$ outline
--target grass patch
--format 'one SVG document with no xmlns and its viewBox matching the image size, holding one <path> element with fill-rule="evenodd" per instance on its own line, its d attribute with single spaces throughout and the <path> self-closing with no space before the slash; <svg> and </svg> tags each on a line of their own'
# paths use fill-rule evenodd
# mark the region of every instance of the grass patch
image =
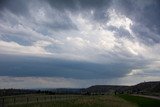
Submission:
<svg viewBox="0 0 160 107">
<path fill-rule="evenodd" d="M 138 105 L 140 107 L 160 107 L 160 100 L 159 100 L 148 98 L 143 97 L 139 96 L 135 96 L 126 94 L 124 95 L 117 95 L 120 97 L 126 100 L 127 101 L 131 102 Z"/>
</svg>

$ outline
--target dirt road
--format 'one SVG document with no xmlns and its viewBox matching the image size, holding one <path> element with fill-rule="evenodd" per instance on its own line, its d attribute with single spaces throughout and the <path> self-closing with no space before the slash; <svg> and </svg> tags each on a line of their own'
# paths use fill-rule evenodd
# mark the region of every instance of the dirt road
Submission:
<svg viewBox="0 0 160 107">
<path fill-rule="evenodd" d="M 136 94 L 132 94 L 135 96 L 140 96 L 144 97 L 149 98 L 160 100 L 160 97 L 154 96 L 144 95 Z"/>
</svg>

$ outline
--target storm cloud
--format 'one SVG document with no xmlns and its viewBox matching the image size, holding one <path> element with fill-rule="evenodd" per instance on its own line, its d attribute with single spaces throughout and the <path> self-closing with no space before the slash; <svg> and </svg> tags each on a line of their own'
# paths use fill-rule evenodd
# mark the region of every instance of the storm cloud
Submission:
<svg viewBox="0 0 160 107">
<path fill-rule="evenodd" d="M 2 0 L 0 3 L 0 74 L 1 78 L 9 77 L 14 78 L 35 78 L 33 79 L 42 78 L 59 78 L 72 79 L 80 81 L 100 81 L 104 84 L 106 84 L 100 80 L 110 81 L 114 84 L 118 84 L 118 82 L 114 83 L 113 78 L 115 81 L 123 78 L 143 76 L 139 81 L 140 82 L 147 78 L 145 81 L 154 80 L 158 80 L 155 76 L 160 76 L 159 70 L 160 68 L 160 23 L 159 21 L 160 17 L 160 4 L 159 0 L 122 0 L 124 1 L 116 0 L 33 0 L 13 0 Z M 88 82 L 88 86 L 94 84 L 97 82 Z M 137 82 L 137 80 L 133 80 L 131 83 Z M 1 87 L 6 87 L 3 83 Z M 96 83 L 100 85 L 100 82 Z"/>
</svg>

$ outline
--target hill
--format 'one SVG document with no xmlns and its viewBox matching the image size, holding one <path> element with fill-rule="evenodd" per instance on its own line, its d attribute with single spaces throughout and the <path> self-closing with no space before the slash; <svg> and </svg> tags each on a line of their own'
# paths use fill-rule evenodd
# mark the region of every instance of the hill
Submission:
<svg viewBox="0 0 160 107">
<path fill-rule="evenodd" d="M 96 86 L 92 86 L 86 89 L 87 92 L 94 93 L 111 93 L 116 91 L 119 92 L 127 91 L 130 87 L 128 86 L 124 86 L 110 85 L 94 85 Z"/>
<path fill-rule="evenodd" d="M 146 82 L 140 83 L 136 85 L 132 86 L 132 90 L 134 91 L 138 91 L 149 92 L 160 92 L 160 81 L 156 81 L 154 82 Z"/>
<path fill-rule="evenodd" d="M 117 94 L 117 93 L 121 94 L 125 93 L 134 94 L 144 94 L 149 95 L 160 96 L 160 81 L 154 81 L 150 82 L 146 82 L 140 83 L 136 85 L 131 86 L 115 85 L 96 85 L 86 88 L 80 89 L 82 88 L 67 88 L 47 89 L 0 89 L 0 96 L 9 96 L 13 95 L 28 94 Z"/>
<path fill-rule="evenodd" d="M 160 81 L 155 81 L 153 82 L 146 82 L 140 83 L 136 85 L 130 86 L 126 86 L 110 85 L 98 85 L 92 86 L 86 89 L 86 91 L 93 94 L 98 93 L 116 93 L 114 92 L 119 93 L 131 93 L 136 94 L 134 93 L 139 94 L 149 94 L 153 95 L 152 94 L 160 96 Z"/>
</svg>

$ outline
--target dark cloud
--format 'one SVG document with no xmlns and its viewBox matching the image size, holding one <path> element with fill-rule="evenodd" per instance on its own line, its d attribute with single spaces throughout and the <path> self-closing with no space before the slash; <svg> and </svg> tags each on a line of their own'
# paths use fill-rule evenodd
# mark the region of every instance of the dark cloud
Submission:
<svg viewBox="0 0 160 107">
<path fill-rule="evenodd" d="M 6 9 L 14 13 L 14 14 L 21 15 L 26 15 L 28 12 L 28 8 L 27 4 L 28 4 L 26 0 L 14 0 L 14 2 L 11 0 L 1 0 L 0 3 L 0 9 L 1 11 Z"/>
<path fill-rule="evenodd" d="M 77 8 L 76 4 L 76 0 L 47 0 L 52 7 L 53 5 L 53 7 L 58 9 L 59 10 L 72 9 L 73 9 L 73 10 Z"/>
<path fill-rule="evenodd" d="M 110 0 L 92 0 L 94 1 L 88 0 L 57 0 L 59 1 L 55 0 L 47 0 L 50 4 L 52 6 L 55 8 L 60 9 L 58 10 L 62 10 L 67 9 L 77 11 L 75 10 L 84 9 L 100 9 L 104 7 L 108 8 L 107 7 L 109 6 Z"/>
<path fill-rule="evenodd" d="M 56 21 L 48 22 L 42 22 L 40 23 L 36 21 L 38 20 L 34 20 L 32 14 L 31 16 L 31 11 L 33 11 L 38 12 L 38 9 L 43 8 L 41 7 L 46 8 L 44 4 L 52 2 L 50 1 L 46 2 L 47 1 L 39 0 L 34 1 L 28 0 L 30 1 L 22 0 L 16 0 L 13 2 L 12 0 L 8 0 L 4 1 L 2 0 L 0 4 L 0 10 L 1 20 L 8 21 L 14 25 L 16 24 L 20 24 L 19 22 L 21 21 L 17 20 L 13 20 L 13 18 L 6 17 L 4 14 L 5 10 L 9 11 L 10 12 L 18 17 L 25 17 L 28 22 L 32 22 L 36 26 L 40 26 L 44 27 L 48 29 L 55 30 L 62 30 L 76 29 L 76 27 L 71 21 L 68 17 L 67 13 L 60 11 L 62 7 L 65 9 L 66 9 L 72 5 L 68 5 L 72 2 L 70 2 L 67 4 L 59 1 L 59 2 L 52 1 L 55 6 L 52 8 L 57 9 L 54 14 L 53 15 L 51 10 L 46 10 L 46 14 L 50 19 L 54 19 Z M 40 17 L 36 17 L 36 14 L 35 13 L 35 18 L 37 19 Z M 35 10 L 36 8 L 37 10 Z M 57 5 L 57 8 L 56 7 Z"/>
<path fill-rule="evenodd" d="M 120 63 L 102 64 L 92 63 L 88 62 L 76 61 L 67 60 L 53 59 L 44 58 L 34 57 L 27 57 L 13 56 L 3 55 L 3 59 L 1 55 L 0 68 L 1 68 L 0 73 L 1 76 L 33 76 L 40 77 L 38 76 L 55 77 L 75 78 L 78 79 L 95 79 L 123 77 L 124 76 L 130 71 L 133 65 L 128 64 L 124 63 Z M 8 58 L 10 59 L 6 59 L 6 57 Z"/>
<path fill-rule="evenodd" d="M 145 0 L 126 0 L 120 1 L 116 0 L 118 1 L 113 1 L 113 4 L 115 4 L 115 8 L 119 9 L 120 12 L 130 18 L 134 21 L 140 25 L 134 27 L 137 27 L 133 29 L 134 31 L 135 32 L 140 34 L 136 37 L 140 37 L 140 40 L 142 35 L 142 40 L 144 40 L 146 37 L 146 41 L 148 37 L 150 39 L 154 42 L 156 43 L 160 43 L 158 35 L 156 38 L 157 33 L 159 36 L 160 32 L 160 22 L 158 21 L 160 18 L 160 1 L 158 0 L 147 1 Z M 148 34 L 150 33 L 145 31 L 147 30 L 142 31 L 145 27 L 149 29 L 152 34 Z M 154 33 L 156 34 L 153 34 Z"/>
<path fill-rule="evenodd" d="M 94 13 L 93 14 L 93 18 L 95 21 L 102 22 L 102 23 L 107 20 L 107 16 L 106 18 L 107 15 L 105 13 L 106 11 L 110 6 L 111 1 L 109 0 L 57 0 L 59 1 L 55 0 L 48 0 L 49 3 L 52 7 L 57 9 L 63 12 L 66 12 L 64 11 L 68 10 L 74 13 L 78 13 L 76 12 L 81 13 L 81 11 L 84 15 L 86 12 L 86 16 L 90 14 L 91 14 L 91 9 Z"/>
</svg>

